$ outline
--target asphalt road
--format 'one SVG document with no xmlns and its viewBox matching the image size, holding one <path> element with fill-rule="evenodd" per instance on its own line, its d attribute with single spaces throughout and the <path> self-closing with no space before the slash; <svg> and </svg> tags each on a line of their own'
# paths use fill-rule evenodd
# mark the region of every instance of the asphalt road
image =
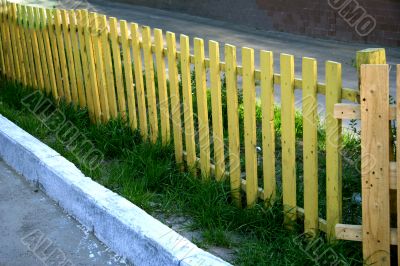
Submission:
<svg viewBox="0 0 400 266">
<path fill-rule="evenodd" d="M 0 159 L 0 266 L 11 266 L 62 265 L 66 266 L 79 265 L 128 265 L 123 259 L 111 251 L 90 232 L 71 217 L 64 213 L 62 209 L 35 186 L 29 183 L 10 168 Z"/>
</svg>

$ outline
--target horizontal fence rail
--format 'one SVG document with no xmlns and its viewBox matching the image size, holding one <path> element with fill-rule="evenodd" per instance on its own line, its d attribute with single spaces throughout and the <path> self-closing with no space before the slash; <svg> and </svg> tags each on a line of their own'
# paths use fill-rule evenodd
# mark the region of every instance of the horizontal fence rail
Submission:
<svg viewBox="0 0 400 266">
<path fill-rule="evenodd" d="M 173 143 L 176 161 L 181 167 L 206 180 L 213 178 L 219 181 L 229 178 L 234 205 L 251 207 L 263 200 L 268 207 L 282 195 L 286 225 L 289 229 L 298 218 L 304 219 L 304 232 L 315 237 L 322 230 L 331 239 L 361 239 L 362 228 L 342 225 L 342 172 L 341 165 L 342 119 L 361 119 L 363 115 L 359 90 L 342 87 L 342 69 L 340 63 L 329 61 L 324 65 L 326 76 L 325 82 L 318 81 L 318 72 L 321 68 L 313 58 L 302 58 L 302 78 L 295 78 L 294 56 L 287 54 L 280 54 L 280 72 L 275 74 L 273 52 L 261 50 L 257 55 L 252 48 L 241 48 L 242 62 L 237 61 L 237 47 L 227 44 L 223 47 L 213 40 L 208 43 L 209 56 L 205 55 L 205 44 L 202 38 L 191 39 L 181 34 L 178 39 L 174 33 L 155 29 L 84 10 L 63 10 L 34 7 L 1 1 L 0 20 L 0 71 L 8 79 L 39 90 L 53 98 L 57 102 L 61 100 L 80 108 L 87 108 L 92 123 L 106 123 L 111 119 L 121 118 L 134 130 L 138 130 L 143 138 L 154 143 L 160 139 L 163 144 Z M 318 135 L 318 95 L 325 95 L 325 116 L 326 196 L 325 211 L 319 210 Z M 296 89 L 302 89 L 302 154 L 304 191 L 298 195 L 299 175 L 296 170 L 299 162 L 297 156 L 295 94 Z M 274 92 L 278 87 L 281 91 L 281 126 L 278 137 L 274 122 L 276 106 Z M 398 187 L 397 172 L 387 170 L 392 180 L 386 184 L 391 188 Z M 385 120 L 396 119 L 397 109 L 393 105 Z M 277 143 L 281 154 L 281 174 L 277 170 Z M 254 61 L 256 56 L 260 58 L 260 68 L 256 69 Z M 261 91 L 259 100 L 256 95 L 257 88 Z M 299 196 L 303 199 L 303 206 L 299 206 Z M 342 99 L 353 103 L 344 105 Z M 221 61 L 221 50 L 226 62 Z M 194 46 L 191 53 L 191 40 Z"/>
</svg>

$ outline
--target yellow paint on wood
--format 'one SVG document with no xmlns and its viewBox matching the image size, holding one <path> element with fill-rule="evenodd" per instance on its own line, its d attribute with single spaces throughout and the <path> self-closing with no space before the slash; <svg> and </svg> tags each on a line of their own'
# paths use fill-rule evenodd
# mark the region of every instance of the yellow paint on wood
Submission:
<svg viewBox="0 0 400 266">
<path fill-rule="evenodd" d="M 295 133 L 295 118 L 294 75 L 294 57 L 291 55 L 281 54 L 280 58 L 281 70 L 281 117 L 282 124 L 281 128 L 282 156 L 282 188 L 285 217 L 284 221 L 286 226 L 291 229 L 293 223 L 296 219 L 296 209 L 297 205 L 296 200 L 296 174 Z"/>
<path fill-rule="evenodd" d="M 192 173 L 196 174 L 196 157 L 195 134 L 193 112 L 192 85 L 191 79 L 190 60 L 190 50 L 189 37 L 181 34 L 180 39 L 180 44 L 181 54 L 180 54 L 182 88 L 183 105 L 184 121 L 184 125 L 185 145 L 187 154 L 186 161 L 189 169 Z"/>
<path fill-rule="evenodd" d="M 109 121 L 110 117 L 108 103 L 107 91 L 106 90 L 107 86 L 106 79 L 104 63 L 103 58 L 103 50 L 100 37 L 99 21 L 96 13 L 90 13 L 90 26 L 91 34 L 93 49 L 93 54 L 96 64 L 96 73 L 98 85 L 98 91 L 93 91 L 94 95 L 93 96 L 96 101 L 99 101 L 100 107 L 101 121 L 105 123 Z"/>
<path fill-rule="evenodd" d="M 55 33 L 54 24 L 53 14 L 52 10 L 48 9 L 46 9 L 47 21 L 50 43 L 52 50 L 53 63 L 54 67 L 55 77 L 56 75 L 57 94 L 59 99 L 64 97 L 61 72 L 60 67 L 60 63 L 59 59 L 57 41 Z"/>
<path fill-rule="evenodd" d="M 118 36 L 117 19 L 112 17 L 109 19 L 110 27 L 110 33 L 111 43 L 113 58 L 115 74 L 116 86 L 117 91 L 118 109 L 122 118 L 125 120 L 127 119 L 126 114 L 126 106 L 124 89 L 122 71 L 122 67 L 120 53 L 121 55 L 120 48 L 118 41 Z M 129 72 L 125 75 L 129 75 Z M 126 81 L 129 82 L 129 80 Z"/>
<path fill-rule="evenodd" d="M 342 171 L 341 148 L 341 131 L 342 129 L 341 120 L 334 118 L 334 105 L 341 102 L 342 75 L 341 70 L 341 64 L 329 61 L 326 64 L 326 142 L 326 195 L 327 234 L 329 239 L 333 240 L 335 237 L 335 225 L 342 222 Z"/>
<path fill-rule="evenodd" d="M 385 265 L 390 265 L 390 216 L 389 187 L 389 126 L 388 122 L 389 112 L 389 70 L 388 65 L 361 65 L 361 85 L 360 89 L 361 103 L 361 154 L 362 196 L 363 198 L 362 203 L 363 255 L 364 259 L 367 264 Z"/>
<path fill-rule="evenodd" d="M 49 78 L 50 92 L 53 97 L 57 102 L 58 99 L 56 76 L 53 61 L 53 57 L 51 49 L 49 31 L 48 26 L 45 9 L 43 8 L 39 8 L 40 22 L 40 23 L 42 30 L 43 44 L 46 56 L 47 67 Z"/>
<path fill-rule="evenodd" d="M 199 137 L 200 159 L 200 164 L 202 176 L 205 180 L 210 178 L 210 148 L 209 125 L 208 115 L 207 100 L 207 93 L 206 72 L 204 50 L 204 43 L 203 39 L 195 38 L 194 41 L 195 65 L 196 91 L 197 104 L 198 112 L 198 127 Z"/>
<path fill-rule="evenodd" d="M 24 60 L 24 56 L 25 56 L 22 50 L 22 43 L 20 35 L 21 28 L 17 20 L 18 19 L 17 14 L 17 10 L 16 5 L 15 3 L 11 3 L 11 7 L 12 19 L 14 26 L 16 44 L 16 48 L 18 56 L 18 62 L 20 70 L 20 77 L 19 82 L 20 82 L 24 85 L 26 85 L 26 74 Z"/>
<path fill-rule="evenodd" d="M 155 54 L 156 59 L 157 75 L 158 92 L 159 100 L 160 116 L 161 124 L 161 133 L 162 143 L 165 145 L 170 142 L 170 123 L 169 100 L 167 86 L 166 69 L 165 64 L 164 43 L 162 30 L 158 29 L 154 29 Z"/>
<path fill-rule="evenodd" d="M 45 90 L 46 94 L 49 95 L 51 91 L 51 86 L 50 81 L 49 72 L 46 55 L 46 51 L 44 43 L 43 27 L 42 22 L 41 15 L 38 7 L 34 7 L 35 23 L 35 27 L 37 31 L 37 37 L 41 63 Z"/>
<path fill-rule="evenodd" d="M 128 100 L 128 107 L 130 124 L 132 129 L 133 130 L 137 129 L 137 117 L 136 104 L 132 72 L 132 64 L 130 47 L 128 37 L 128 27 L 126 21 L 121 20 L 120 23 L 121 37 L 123 54 L 124 64 L 125 77 Z"/>
<path fill-rule="evenodd" d="M 91 98 L 92 103 L 95 116 L 95 120 L 97 123 L 101 122 L 101 108 L 99 98 L 98 90 L 97 75 L 95 62 L 95 58 L 93 48 L 92 32 L 91 30 L 93 21 L 90 21 L 89 14 L 87 10 L 82 10 L 83 26 L 85 45 L 89 74 L 90 89 L 87 93 L 87 98 Z"/>
<path fill-rule="evenodd" d="M 65 47 L 62 32 L 61 17 L 60 10 L 55 9 L 53 12 L 55 28 L 55 33 L 57 42 L 60 64 L 61 72 L 62 76 L 64 97 L 67 103 L 67 104 L 71 103 L 71 94 L 70 89 L 69 76 L 65 52 Z"/>
<path fill-rule="evenodd" d="M 24 24 L 22 14 L 22 10 L 21 5 L 17 4 L 17 18 L 19 26 L 19 32 L 21 43 L 21 45 L 24 63 L 24 67 L 26 79 L 24 83 L 22 83 L 26 86 L 31 85 L 32 78 L 31 75 L 31 71 L 29 62 L 29 58 L 27 45 L 27 41 L 25 36 L 26 30 L 24 26 Z M 3 48 L 4 50 L 4 45 Z"/>
<path fill-rule="evenodd" d="M 274 74 L 273 53 L 268 51 L 261 51 L 260 56 L 261 84 L 261 97 L 262 119 L 262 139 L 263 161 L 263 171 L 264 191 L 267 205 L 271 204 L 274 202 L 276 195 L 276 185 L 275 162 L 275 139 L 274 116 Z"/>
<path fill-rule="evenodd" d="M 157 108 L 157 104 L 155 90 L 154 71 L 154 67 L 152 50 L 152 46 L 151 31 L 150 27 L 146 26 L 142 28 L 142 37 L 143 53 L 145 70 L 146 84 L 146 90 L 147 100 L 148 110 L 147 108 L 149 118 L 150 126 L 150 138 L 153 143 L 157 142 L 158 136 L 158 127 Z"/>
<path fill-rule="evenodd" d="M 4 41 L 2 40 L 3 36 L 4 35 L 0 34 L 0 60 L 1 74 L 4 75 L 5 73 L 5 61 L 3 49 L 4 49 Z M 1 21 L 0 24 L 1 26 Z M 26 85 L 25 83 L 24 85 Z"/>
<path fill-rule="evenodd" d="M 6 68 L 5 55 L 4 46 L 5 42 L 3 39 L 3 35 L 2 30 L 4 26 L 3 25 L 3 20 L 2 15 L 4 11 L 3 3 L 4 2 L 0 1 L 0 28 L 1 26 L 0 33 L 0 60 L 1 74 L 4 75 L 6 74 Z"/>
<path fill-rule="evenodd" d="M 135 23 L 131 23 L 131 29 L 132 49 L 134 66 L 135 80 L 135 85 L 138 103 L 138 109 L 140 129 L 141 134 L 144 139 L 148 139 L 148 133 L 147 112 L 144 87 L 142 65 L 142 57 L 140 47 L 140 37 L 138 29 L 138 25 Z"/>
<path fill-rule="evenodd" d="M 82 109 L 86 107 L 86 99 L 84 87 L 84 79 L 82 69 L 81 55 L 80 50 L 81 50 L 78 37 L 78 31 L 75 11 L 73 10 L 69 10 L 68 12 L 71 37 L 72 48 L 73 52 L 73 58 L 75 71 L 76 79 L 77 92 L 79 101 L 79 105 Z"/>
<path fill-rule="evenodd" d="M 225 167 L 224 144 L 223 128 L 222 109 L 221 84 L 220 57 L 219 52 L 219 46 L 218 42 L 210 41 L 209 43 L 210 65 L 211 96 L 212 112 L 212 122 L 213 134 L 214 154 L 215 176 L 217 181 L 222 180 L 225 176 Z"/>
<path fill-rule="evenodd" d="M 5 77 L 7 78 L 9 74 L 9 67 L 8 48 L 8 38 L 6 38 L 5 31 L 6 26 L 5 15 L 5 9 L 4 2 L 2 1 L 0 17 L 1 26 L 0 29 L 1 37 L 3 41 L 2 44 L 4 60 L 5 67 L 4 69 L 5 73 Z"/>
<path fill-rule="evenodd" d="M 113 68 L 111 51 L 109 37 L 109 31 L 107 19 L 105 15 L 98 15 L 99 23 L 99 27 L 101 36 L 101 40 L 103 51 L 103 56 L 105 68 L 107 85 L 106 89 L 108 106 L 109 108 L 110 116 L 114 119 L 118 117 L 118 111 L 116 99 L 115 88 L 114 75 Z"/>
<path fill-rule="evenodd" d="M 71 34 L 76 34 L 76 32 L 71 32 L 70 28 L 68 27 L 69 23 L 69 21 L 68 12 L 65 10 L 61 10 L 62 27 L 64 39 L 66 55 L 67 62 L 68 68 L 68 73 L 70 81 L 70 85 L 72 104 L 73 102 L 74 106 L 78 106 L 79 102 L 78 98 L 77 83 L 76 77 L 75 66 L 72 49 L 71 36 Z"/>
<path fill-rule="evenodd" d="M 249 48 L 242 48 L 243 80 L 243 92 L 244 114 L 244 129 L 245 151 L 246 179 L 246 192 L 247 206 L 250 207 L 254 206 L 257 202 L 258 183 L 257 168 L 257 153 L 256 146 L 257 148 L 256 135 L 256 99 L 255 90 L 254 67 L 254 50 Z"/>
<path fill-rule="evenodd" d="M 175 34 L 171 32 L 167 32 L 166 35 L 167 42 L 168 64 L 170 87 L 171 110 L 174 142 L 176 163 L 183 164 L 183 150 L 182 137 L 181 114 L 180 95 L 179 91 L 177 62 L 176 61 L 176 43 Z"/>
<path fill-rule="evenodd" d="M 317 63 L 315 59 L 303 57 L 302 68 L 303 89 L 302 98 L 303 126 L 303 154 L 304 201 L 304 225 L 305 233 L 313 237 L 317 236 L 319 223 L 318 200 L 318 153 L 317 130 L 318 124 L 319 122 L 317 112 L 318 112 L 317 97 Z"/>
<path fill-rule="evenodd" d="M 87 24 L 83 15 L 83 10 L 77 10 L 76 12 L 77 18 L 78 32 L 78 36 L 80 47 L 83 75 L 83 79 L 85 83 L 85 93 L 86 101 L 90 119 L 93 123 L 95 120 L 95 116 L 93 104 L 93 100 L 91 96 L 91 86 L 89 68 L 88 62 L 88 58 L 86 46 L 84 32 L 85 24 Z"/>
<path fill-rule="evenodd" d="M 241 205 L 241 176 L 240 153 L 239 121 L 238 95 L 237 80 L 237 70 L 236 47 L 229 45 L 225 45 L 226 75 L 226 79 L 228 123 L 229 147 L 229 167 L 231 191 L 233 201 L 239 208 Z"/>
<path fill-rule="evenodd" d="M 11 75 L 13 80 L 16 81 L 19 79 L 20 73 L 19 66 L 18 62 L 19 62 L 17 53 L 15 51 L 16 40 L 15 39 L 15 31 L 13 23 L 11 17 L 11 6 L 9 2 L 6 2 L 6 13 L 7 19 L 6 17 L 7 23 L 7 28 L 8 34 L 6 35 L 10 37 L 9 42 L 10 60 L 12 68 L 11 67 L 12 71 Z"/>
</svg>

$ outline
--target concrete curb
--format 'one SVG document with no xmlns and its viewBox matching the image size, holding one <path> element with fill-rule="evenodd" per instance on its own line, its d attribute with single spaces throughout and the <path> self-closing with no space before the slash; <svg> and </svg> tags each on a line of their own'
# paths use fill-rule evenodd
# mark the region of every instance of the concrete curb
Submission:
<svg viewBox="0 0 400 266">
<path fill-rule="evenodd" d="M 100 185 L 84 175 L 75 165 L 68 161 L 59 154 L 14 124 L 0 114 L 0 157 L 13 168 L 31 182 L 38 183 L 42 190 L 62 207 L 67 212 L 88 228 L 92 229 L 96 237 L 118 254 L 123 256 L 136 265 L 197 265 L 201 266 L 214 265 L 231 265 L 221 259 L 201 249 L 127 200 Z"/>
</svg>

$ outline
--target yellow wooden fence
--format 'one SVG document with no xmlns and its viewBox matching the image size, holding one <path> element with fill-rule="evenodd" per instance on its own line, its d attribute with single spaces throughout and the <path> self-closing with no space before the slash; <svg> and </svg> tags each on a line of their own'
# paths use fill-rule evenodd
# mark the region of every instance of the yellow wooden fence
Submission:
<svg viewBox="0 0 400 266">
<path fill-rule="evenodd" d="M 62 99 L 78 107 L 87 108 L 91 119 L 95 123 L 104 123 L 119 116 L 130 124 L 131 130 L 140 130 L 142 137 L 155 143 L 160 136 L 163 143 L 173 142 L 177 162 L 195 174 L 200 167 L 202 178 L 230 179 L 233 200 L 238 206 L 242 205 L 241 190 L 246 193 L 246 205 L 250 207 L 261 200 L 269 204 L 277 195 L 277 179 L 275 167 L 274 87 L 280 86 L 282 122 L 281 135 L 282 143 L 282 194 L 287 226 L 298 218 L 304 219 L 305 232 L 314 235 L 321 231 L 326 232 L 330 239 L 336 238 L 335 225 L 342 223 L 341 120 L 334 115 L 335 105 L 344 100 L 359 102 L 359 91 L 342 87 L 342 64 L 330 61 L 325 64 L 326 79 L 323 83 L 318 81 L 317 61 L 312 58 L 303 58 L 301 79 L 294 76 L 294 56 L 281 53 L 279 74 L 275 73 L 273 55 L 270 51 L 260 51 L 260 69 L 255 68 L 255 50 L 241 47 L 242 62 L 238 62 L 236 47 L 228 44 L 223 47 L 225 62 L 221 62 L 219 42 L 212 41 L 208 42 L 209 56 L 205 55 L 204 39 L 194 38 L 194 54 L 190 54 L 190 37 L 180 34 L 178 50 L 176 34 L 147 27 L 83 10 L 69 10 L 47 9 L 16 4 L 1 0 L 0 64 L 1 72 L 9 79 L 40 90 L 58 100 Z M 317 97 L 320 93 L 326 97 L 326 219 L 320 219 L 318 209 L 318 192 Z M 304 206 L 299 207 L 296 198 L 296 180 L 295 93 L 296 89 L 303 89 L 303 120 Z M 222 73 L 226 81 L 227 128 L 223 126 L 221 83 Z M 261 90 L 260 103 L 262 111 L 262 126 L 257 128 L 256 113 L 257 98 L 255 89 L 258 85 Z M 244 118 L 243 125 L 239 119 L 239 79 L 242 83 Z M 257 153 L 257 134 L 260 129 L 262 136 L 262 153 Z M 263 177 L 260 188 L 258 171 L 259 158 L 262 158 Z M 193 68 L 196 92 L 192 92 L 192 70 Z M 211 94 L 211 111 L 209 111 L 208 88 Z M 244 142 L 241 144 L 240 129 L 244 130 Z M 245 160 L 245 167 L 241 169 L 241 158 Z M 195 99 L 197 110 L 193 110 Z"/>
</svg>

